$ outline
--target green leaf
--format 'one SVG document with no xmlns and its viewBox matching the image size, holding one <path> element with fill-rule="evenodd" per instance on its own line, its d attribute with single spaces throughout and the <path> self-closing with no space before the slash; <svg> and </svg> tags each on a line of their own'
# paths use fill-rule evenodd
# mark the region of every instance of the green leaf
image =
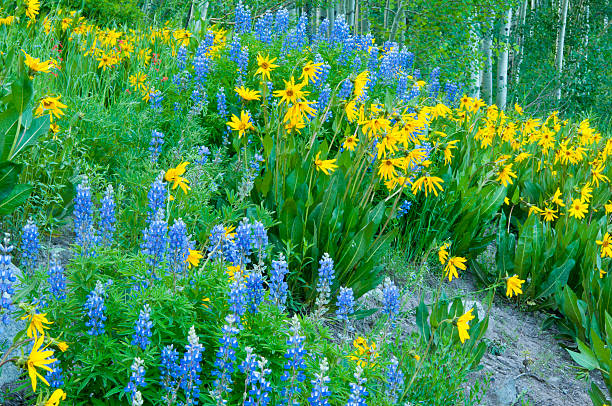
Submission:
<svg viewBox="0 0 612 406">
<path fill-rule="evenodd" d="M 23 165 L 7 161 L 0 163 L 0 201 L 1 201 L 8 197 L 14 188 L 18 181 L 19 175 L 22 169 Z"/>
<path fill-rule="evenodd" d="M 580 352 L 579 353 L 569 350 L 567 350 L 570 355 L 574 360 L 577 363 L 582 367 L 591 370 L 597 369 L 599 366 L 597 359 L 595 355 L 591 349 L 586 346 L 582 341 L 578 339 L 577 341 Z"/>
<path fill-rule="evenodd" d="M 539 292 L 536 297 L 536 299 L 548 297 L 555 293 L 556 290 L 566 285 L 569 277 L 570 271 L 574 268 L 575 260 L 571 258 L 567 258 L 562 264 L 554 267 L 548 276 L 547 280 L 538 288 Z"/>
<path fill-rule="evenodd" d="M 24 128 L 20 130 L 20 134 L 14 142 L 12 147 L 9 153 L 8 160 L 12 160 L 24 149 L 32 144 L 42 135 L 49 131 L 50 123 L 50 115 L 45 115 L 33 119 L 28 128 Z"/>
<path fill-rule="evenodd" d="M 423 338 L 426 343 L 430 340 L 431 332 L 430 327 L 427 321 L 429 314 L 427 307 L 422 298 L 417 308 L 416 317 L 416 323 Z"/>
<path fill-rule="evenodd" d="M 31 193 L 33 188 L 29 185 L 19 184 L 11 191 L 10 195 L 1 201 L 0 202 L 0 215 L 4 215 L 12 213 L 15 209 L 25 202 Z"/>
</svg>

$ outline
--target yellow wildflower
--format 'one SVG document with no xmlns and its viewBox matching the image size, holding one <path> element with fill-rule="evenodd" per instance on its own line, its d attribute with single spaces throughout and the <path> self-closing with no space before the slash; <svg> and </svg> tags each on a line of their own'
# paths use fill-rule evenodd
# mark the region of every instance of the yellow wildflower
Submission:
<svg viewBox="0 0 612 406">
<path fill-rule="evenodd" d="M 66 393 L 61 389 L 56 389 L 46 402 L 44 406 L 59 406 L 60 402 L 60 400 L 65 400 L 66 398 Z"/>
<path fill-rule="evenodd" d="M 612 258 L 612 237 L 607 231 L 601 240 L 596 240 L 596 244 L 601 246 L 601 258 L 608 257 Z"/>
<path fill-rule="evenodd" d="M 317 171 L 321 170 L 322 171 L 327 175 L 328 175 L 332 172 L 338 167 L 335 163 L 337 159 L 323 160 L 319 159 L 321 152 L 318 152 L 314 160 L 315 168 L 316 166 Z"/>
<path fill-rule="evenodd" d="M 475 318 L 472 313 L 474 309 L 471 309 L 458 318 L 457 323 L 457 328 L 459 333 L 459 337 L 462 344 L 468 339 L 470 338 L 468 331 L 470 327 L 468 323 Z"/>
<path fill-rule="evenodd" d="M 251 122 L 251 118 L 249 113 L 241 110 L 240 118 L 234 114 L 232 114 L 231 121 L 226 123 L 232 130 L 237 131 L 240 139 L 244 135 L 247 130 L 254 130 L 255 128 Z"/>
<path fill-rule="evenodd" d="M 244 87 L 245 86 L 242 86 L 238 87 L 233 88 L 238 95 L 240 97 L 245 101 L 261 100 L 260 99 L 260 92 L 258 91 L 249 89 Z"/>
<path fill-rule="evenodd" d="M 188 185 L 189 181 L 181 176 L 186 172 L 186 167 L 190 162 L 183 162 L 175 168 L 171 168 L 167 170 L 164 176 L 164 179 L 169 182 L 173 182 L 172 190 L 173 190 L 180 186 L 184 193 L 187 194 L 187 192 L 190 188 Z"/>
<path fill-rule="evenodd" d="M 426 197 L 428 196 L 428 192 L 433 192 L 435 196 L 438 196 L 438 192 L 437 187 L 441 192 L 443 189 L 440 183 L 444 183 L 442 179 L 438 177 L 425 175 L 421 177 L 414 182 L 412 186 L 412 193 L 416 195 L 416 193 L 421 191 L 421 188 L 423 188 Z"/>
<path fill-rule="evenodd" d="M 458 278 L 458 274 L 457 269 L 465 270 L 466 268 L 465 261 L 466 263 L 467 259 L 463 257 L 451 257 L 446 265 L 444 269 L 445 274 L 451 282 L 453 277 Z"/>
<path fill-rule="evenodd" d="M 521 288 L 522 284 L 526 281 L 519 279 L 519 278 L 516 274 L 511 277 L 506 278 L 506 282 L 507 286 L 506 295 L 507 297 L 511 297 L 514 295 L 518 296 L 518 295 L 523 293 Z"/>
<path fill-rule="evenodd" d="M 27 336 L 31 338 L 37 338 L 39 334 L 43 335 L 45 334 L 44 330 L 50 328 L 45 324 L 54 324 L 46 318 L 47 313 L 37 314 L 33 311 L 20 318 L 23 320 L 29 319 L 29 324 L 27 330 Z"/>
<path fill-rule="evenodd" d="M 574 199 L 572 202 L 570 207 L 568 211 L 570 216 L 571 216 L 578 219 L 584 219 L 586 214 L 588 210 L 588 204 L 587 204 L 580 199 Z"/>
<path fill-rule="evenodd" d="M 497 175 L 496 181 L 500 182 L 503 186 L 507 186 L 509 184 L 513 184 L 512 179 L 513 178 L 517 178 L 517 177 L 516 173 L 512 171 L 512 163 L 511 163 L 504 166 L 503 169 L 498 172 Z"/>
<path fill-rule="evenodd" d="M 261 78 L 270 80 L 270 74 L 274 68 L 279 67 L 273 63 L 277 58 L 270 59 L 269 56 L 264 57 L 260 54 L 258 54 L 257 59 L 258 68 L 255 73 L 255 75 L 259 74 L 263 77 Z"/>
<path fill-rule="evenodd" d="M 37 381 L 37 377 L 48 386 L 49 384 L 45 378 L 38 372 L 36 368 L 40 368 L 50 372 L 54 371 L 47 365 L 56 361 L 56 358 L 51 358 L 54 352 L 51 350 L 46 350 L 47 346 L 46 346 L 41 349 L 44 339 L 44 335 L 42 335 L 36 339 L 29 356 L 27 363 L 28 372 L 30 377 L 33 391 L 36 392 Z"/>
</svg>

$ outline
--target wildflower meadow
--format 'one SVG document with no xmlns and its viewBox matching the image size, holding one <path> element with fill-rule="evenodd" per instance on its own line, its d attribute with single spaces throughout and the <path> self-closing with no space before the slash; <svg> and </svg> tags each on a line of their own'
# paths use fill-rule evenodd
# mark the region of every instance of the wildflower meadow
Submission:
<svg viewBox="0 0 612 406">
<path fill-rule="evenodd" d="M 313 405 L 381 406 L 404 405 L 611 405 L 612 391 L 612 142 L 604 93 L 610 94 L 610 70 L 588 51 L 610 56 L 610 45 L 587 29 L 584 56 L 575 57 L 576 24 L 591 23 L 609 37 L 609 22 L 599 2 L 533 2 L 490 1 L 430 10 L 433 3 L 413 1 L 272 2 L 0 0 L 0 405 Z M 519 389 L 530 376 L 560 387 L 534 355 L 518 349 L 511 381 L 496 378 L 494 366 L 521 336 L 545 331 L 552 338 L 536 341 L 548 362 L 560 362 L 582 394 L 541 403 L 532 389 Z M 528 93 L 539 85 L 529 40 L 547 29 L 556 31 L 549 98 Z M 497 97 L 486 81 L 496 67 Z M 519 325 L 515 339 L 508 329 L 537 316 L 541 322 Z M 585 78 L 581 92 L 566 77 Z M 435 37 L 452 25 L 457 36 Z M 447 12 L 469 17 L 446 22 Z M 584 73 L 573 58 L 593 65 Z M 509 381 L 514 391 L 510 400 L 503 397 Z"/>
</svg>

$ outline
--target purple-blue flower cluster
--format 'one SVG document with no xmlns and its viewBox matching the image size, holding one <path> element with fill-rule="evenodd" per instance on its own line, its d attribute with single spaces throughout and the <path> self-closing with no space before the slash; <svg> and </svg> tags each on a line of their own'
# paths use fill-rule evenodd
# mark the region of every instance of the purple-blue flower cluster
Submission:
<svg viewBox="0 0 612 406">
<path fill-rule="evenodd" d="M 269 279 L 268 283 L 269 289 L 269 299 L 282 311 L 284 311 L 286 306 L 288 284 L 285 280 L 285 276 L 289 274 L 288 265 L 283 254 L 281 253 L 278 260 L 272 262 L 272 266 L 269 273 Z"/>
<path fill-rule="evenodd" d="M 383 295 L 383 314 L 386 314 L 393 323 L 399 314 L 401 304 L 400 299 L 400 293 L 398 287 L 392 282 L 390 278 L 386 278 L 383 283 L 383 287 L 382 291 Z"/>
<path fill-rule="evenodd" d="M 66 299 L 66 278 L 64 274 L 64 269 L 59 261 L 55 255 L 54 255 L 51 261 L 48 271 L 48 276 L 49 290 L 55 299 L 60 301 Z"/>
<path fill-rule="evenodd" d="M 136 322 L 133 335 L 131 344 L 139 347 L 144 351 L 150 343 L 152 334 L 152 328 L 153 324 L 150 318 L 151 309 L 149 305 L 145 304 L 143 308 L 140 312 L 138 320 Z"/>
<path fill-rule="evenodd" d="M 36 269 L 38 264 L 38 256 L 40 248 L 39 233 L 37 226 L 30 218 L 24 227 L 23 227 L 21 243 L 21 263 L 27 274 L 32 275 Z"/>
<path fill-rule="evenodd" d="M 104 196 L 101 201 L 100 218 L 100 233 L 101 245 L 109 246 L 113 243 L 116 226 L 116 206 L 114 190 L 112 185 L 108 185 Z"/>
<path fill-rule="evenodd" d="M 355 310 L 354 308 L 355 304 L 353 290 L 350 288 L 341 287 L 339 293 L 337 300 L 337 307 L 336 314 L 339 320 L 349 323 L 349 317 L 353 315 Z"/>
<path fill-rule="evenodd" d="M 157 162 L 162 150 L 162 146 L 164 143 L 164 134 L 161 132 L 156 130 L 152 130 L 151 140 L 149 145 L 149 149 L 151 160 L 153 163 Z"/>
<path fill-rule="evenodd" d="M 296 396 L 300 393 L 300 384 L 305 380 L 306 376 L 304 372 L 307 368 L 305 361 L 306 351 L 304 347 L 304 343 L 305 337 L 300 335 L 300 325 L 296 315 L 291 321 L 290 333 L 292 333 L 287 340 L 287 350 L 284 356 L 286 361 L 283 367 L 285 371 L 281 377 L 281 381 L 286 382 L 286 386 L 282 390 L 282 405 L 294 405 Z"/>
<path fill-rule="evenodd" d="M 131 373 L 130 380 L 125 390 L 130 396 L 130 402 L 133 399 L 139 387 L 146 387 L 145 377 L 145 373 L 144 362 L 140 357 L 136 357 L 133 362 L 131 366 Z"/>
<path fill-rule="evenodd" d="M 87 319 L 85 324 L 89 329 L 87 334 L 94 336 L 103 334 L 105 330 L 105 322 L 107 318 L 104 313 L 106 309 L 105 302 L 106 293 L 104 284 L 98 280 L 95 289 L 90 292 L 84 305 L 84 312 Z"/>
<path fill-rule="evenodd" d="M 11 253 L 14 248 L 10 243 L 9 235 L 5 234 L 3 241 L 0 245 L 0 311 L 2 311 L 2 321 L 6 324 L 9 319 L 9 315 L 14 309 L 12 298 L 14 291 L 13 284 L 16 280 L 16 277 L 13 273 L 11 267 Z"/>
<path fill-rule="evenodd" d="M 156 271 L 165 259 L 167 239 L 167 222 L 165 221 L 163 211 L 160 209 L 154 219 L 150 224 L 148 228 L 143 231 L 144 235 L 144 240 L 141 246 L 141 250 L 146 257 L 145 261 L 149 266 L 148 272 L 152 277 L 156 277 Z"/>
<path fill-rule="evenodd" d="M 214 364 L 215 368 L 212 373 L 215 378 L 213 385 L 214 389 L 212 392 L 213 396 L 218 403 L 225 404 L 225 395 L 232 391 L 232 386 L 233 381 L 231 376 L 234 371 L 236 356 L 235 352 L 238 346 L 238 342 L 236 336 L 239 331 L 235 326 L 237 320 L 235 314 L 229 314 L 225 319 L 226 323 L 222 329 L 223 336 L 219 340 L 220 346 L 216 353 L 216 359 Z"/>
</svg>

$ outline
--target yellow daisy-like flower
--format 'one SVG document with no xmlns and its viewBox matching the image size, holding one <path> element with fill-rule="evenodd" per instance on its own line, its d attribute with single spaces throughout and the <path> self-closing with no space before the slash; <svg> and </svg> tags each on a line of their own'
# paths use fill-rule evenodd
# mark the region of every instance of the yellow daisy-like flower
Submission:
<svg viewBox="0 0 612 406">
<path fill-rule="evenodd" d="M 612 200 L 609 200 L 604 206 L 606 214 L 611 214 L 612 212 Z"/>
<path fill-rule="evenodd" d="M 66 398 L 66 393 L 61 389 L 56 389 L 46 402 L 44 406 L 59 406 L 60 402 L 60 400 L 65 400 Z"/>
<path fill-rule="evenodd" d="M 500 182 L 503 186 L 507 186 L 509 184 L 513 184 L 512 179 L 513 178 L 517 178 L 517 177 L 516 173 L 512 171 L 512 163 L 511 163 L 504 166 L 501 171 L 498 172 L 497 175 L 496 181 Z"/>
<path fill-rule="evenodd" d="M 344 141 L 342 145 L 343 147 L 344 148 L 350 151 L 354 151 L 354 150 L 357 145 L 359 141 L 359 139 L 355 136 L 347 136 Z"/>
<path fill-rule="evenodd" d="M 548 222 L 553 221 L 557 218 L 558 218 L 558 215 L 556 215 L 557 212 L 558 211 L 549 207 L 546 207 L 541 214 L 541 215 L 544 219 L 544 220 Z"/>
<path fill-rule="evenodd" d="M 313 82 L 317 79 L 322 70 L 323 63 L 314 63 L 313 61 L 309 61 L 302 69 L 302 75 L 298 78 L 303 80 L 306 84 Z"/>
<path fill-rule="evenodd" d="M 602 239 L 603 240 L 596 240 L 596 244 L 600 246 L 601 246 L 601 258 L 608 257 L 612 258 L 612 238 L 608 232 L 606 232 Z"/>
<path fill-rule="evenodd" d="M 395 169 L 397 160 L 396 162 L 394 159 L 383 159 L 379 165 L 378 174 L 383 180 L 395 179 L 398 175 L 396 169 Z"/>
<path fill-rule="evenodd" d="M 40 1 L 38 0 L 27 0 L 25 1 L 26 7 L 26 16 L 31 20 L 28 24 L 28 26 L 32 23 L 36 21 L 36 16 L 39 14 L 40 10 Z"/>
<path fill-rule="evenodd" d="M 507 285 L 506 295 L 507 297 L 511 297 L 514 295 L 518 296 L 518 295 L 523 293 L 521 288 L 523 283 L 525 282 L 525 280 L 521 280 L 516 274 L 511 277 L 506 278 L 506 287 Z"/>
<path fill-rule="evenodd" d="M 438 196 L 438 190 L 442 191 L 443 189 L 441 185 L 444 182 L 441 178 L 433 176 L 423 176 L 418 179 L 412 184 L 412 193 L 416 195 L 418 191 L 419 193 L 423 189 L 427 198 L 429 192 L 433 192 L 435 196 Z"/>
<path fill-rule="evenodd" d="M 37 338 L 39 334 L 44 336 L 45 332 L 44 330 L 49 328 L 46 324 L 54 324 L 46 318 L 47 313 L 38 314 L 31 312 L 22 317 L 21 316 L 21 320 L 29 320 L 29 324 L 26 332 L 28 337 L 33 338 Z"/>
<path fill-rule="evenodd" d="M 578 219 L 584 219 L 586 214 L 588 210 L 588 204 L 584 202 L 580 199 L 574 199 L 571 204 L 568 211 L 570 216 L 571 216 Z"/>
<path fill-rule="evenodd" d="M 354 82 L 353 93 L 356 98 L 358 98 L 362 97 L 364 93 L 367 88 L 367 84 L 369 79 L 369 71 L 366 70 L 355 77 Z"/>
<path fill-rule="evenodd" d="M 199 265 L 200 260 L 203 258 L 202 251 L 189 249 L 188 248 L 189 252 L 188 256 L 185 261 L 186 262 L 187 262 L 189 268 L 196 267 L 196 269 Z"/>
<path fill-rule="evenodd" d="M 465 262 L 467 262 L 467 259 L 463 257 L 451 257 L 446 265 L 444 269 L 445 274 L 451 282 L 453 277 L 458 278 L 458 274 L 457 269 L 466 270 Z"/>
<path fill-rule="evenodd" d="M 448 258 L 449 253 L 448 250 L 450 246 L 450 244 L 448 243 L 444 243 L 439 249 L 438 253 L 438 257 L 441 264 L 444 265 L 446 262 Z"/>
<path fill-rule="evenodd" d="M 289 81 L 285 81 L 285 88 L 274 92 L 274 96 L 281 98 L 280 103 L 284 103 L 288 104 L 290 103 L 294 103 L 300 99 L 302 99 L 310 93 L 301 89 L 307 84 L 303 82 L 296 84 L 293 75 Z"/>
<path fill-rule="evenodd" d="M 355 347 L 355 351 L 347 357 L 350 359 L 357 362 L 357 364 L 363 368 L 374 366 L 376 365 L 376 360 L 379 355 L 376 349 L 376 343 L 372 342 L 370 345 L 366 339 L 362 337 L 357 337 L 353 342 L 353 346 Z"/>
<path fill-rule="evenodd" d="M 248 101 L 259 100 L 261 96 L 259 91 L 249 89 L 244 87 L 245 86 L 241 86 L 239 87 L 235 87 L 234 89 L 238 96 L 242 98 L 244 101 Z"/>
<path fill-rule="evenodd" d="M 562 199 L 561 198 L 561 192 L 559 188 L 557 188 L 552 198 L 552 203 L 553 203 L 560 207 L 564 207 L 565 205 Z"/>
<path fill-rule="evenodd" d="M 261 74 L 262 79 L 266 79 L 270 80 L 270 75 L 271 71 L 280 65 L 273 64 L 277 58 L 270 59 L 269 56 L 264 57 L 260 54 L 258 54 L 257 59 L 258 69 L 256 70 L 255 75 Z"/>
<path fill-rule="evenodd" d="M 227 269 L 227 273 L 229 277 L 230 280 L 233 281 L 235 280 L 237 275 L 244 276 L 239 264 L 235 266 L 228 266 Z"/>
<path fill-rule="evenodd" d="M 40 100 L 39 104 L 36 109 L 35 113 L 37 117 L 41 116 L 46 113 L 48 113 L 50 117 L 50 120 L 52 123 L 54 118 L 61 118 L 64 114 L 63 109 L 67 109 L 67 106 L 58 100 L 62 97 L 60 96 L 49 96 Z"/>
<path fill-rule="evenodd" d="M 49 73 L 51 68 L 55 66 L 53 60 L 49 60 L 41 62 L 39 58 L 35 58 L 29 55 L 23 50 L 22 51 L 25 56 L 25 63 L 32 73 Z"/>
<path fill-rule="evenodd" d="M 190 162 L 183 162 L 175 168 L 171 168 L 167 170 L 164 176 L 164 179 L 169 182 L 173 182 L 172 190 L 173 190 L 180 186 L 180 187 L 186 195 L 187 191 L 191 189 L 188 185 L 189 181 L 181 176 L 186 172 L 186 167 Z"/>
<path fill-rule="evenodd" d="M 249 113 L 241 110 L 240 117 L 239 119 L 236 115 L 232 114 L 231 121 L 226 123 L 232 130 L 237 131 L 240 139 L 244 135 L 246 131 L 255 129 L 251 121 L 251 117 Z"/>
<path fill-rule="evenodd" d="M 602 278 L 608 273 L 602 269 L 599 269 L 599 275 L 600 279 L 604 279 Z"/>
<path fill-rule="evenodd" d="M 319 157 L 321 152 L 318 152 L 314 160 L 315 168 L 316 166 L 317 171 L 321 170 L 322 171 L 327 175 L 331 173 L 338 167 L 335 163 L 336 159 L 325 160 L 321 160 Z"/>
<path fill-rule="evenodd" d="M 47 345 L 41 349 L 44 339 L 44 335 L 40 335 L 35 341 L 27 361 L 27 367 L 32 386 L 33 391 L 36 392 L 37 378 L 38 378 L 47 385 L 50 385 L 45 378 L 38 372 L 37 367 L 50 372 L 54 371 L 47 365 L 56 361 L 56 358 L 51 358 L 54 354 L 53 350 L 47 350 Z"/>
<path fill-rule="evenodd" d="M 470 337 L 468 332 L 470 327 L 468 323 L 476 317 L 472 315 L 473 309 L 471 309 L 458 318 L 456 325 L 459 333 L 459 337 L 462 344 Z"/>
<path fill-rule="evenodd" d="M 128 80 L 130 84 L 130 88 L 131 87 L 136 91 L 146 91 L 146 85 L 145 83 L 147 79 L 147 75 L 141 72 L 137 72 L 136 74 L 129 76 Z"/>
</svg>

